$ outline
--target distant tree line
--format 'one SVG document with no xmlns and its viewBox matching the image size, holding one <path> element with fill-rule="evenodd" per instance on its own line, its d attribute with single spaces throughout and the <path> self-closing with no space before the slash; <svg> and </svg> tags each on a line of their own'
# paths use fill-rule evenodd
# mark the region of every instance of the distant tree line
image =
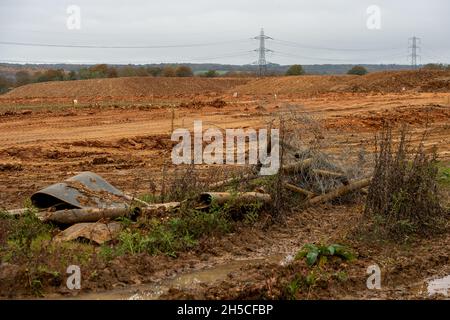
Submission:
<svg viewBox="0 0 450 320">
<path fill-rule="evenodd" d="M 438 63 L 430 63 L 423 66 L 424 69 L 433 70 L 445 70 L 450 71 L 450 65 L 446 64 Z"/>
<path fill-rule="evenodd" d="M 67 71 L 61 68 L 57 69 L 49 69 L 32 73 L 25 70 L 18 71 L 15 75 L 15 82 L 11 81 L 6 78 L 0 78 L 0 93 L 4 93 L 9 88 L 25 85 L 31 83 L 53 81 L 65 81 L 104 78 L 131 77 L 191 77 L 195 75 L 191 67 L 183 65 L 145 66 L 125 65 L 127 66 L 113 66 L 105 64 L 98 64 L 96 65 L 83 67 L 77 70 L 73 70 Z M 231 71 L 219 73 L 218 71 L 212 69 L 207 71 L 197 72 L 197 76 L 210 78 L 222 76 L 229 77 L 254 77 L 258 74 L 254 71 Z M 280 72 L 269 68 L 266 74 L 268 76 L 278 76 L 282 75 L 293 76 L 306 74 L 305 69 L 300 65 L 297 64 L 289 66 L 285 72 Z M 363 74 L 367 72 L 363 67 L 358 66 L 351 69 L 348 73 Z"/>
<path fill-rule="evenodd" d="M 91 79 L 104 78 L 131 77 L 193 77 L 194 73 L 191 67 L 184 65 L 165 65 L 160 67 L 156 66 L 137 66 L 133 65 L 119 66 L 113 66 L 105 64 L 98 64 L 93 66 L 83 67 L 77 70 L 49 69 L 42 71 L 30 72 L 26 70 L 21 70 L 15 73 L 15 82 L 0 75 L 0 93 L 6 92 L 7 88 L 21 86 L 32 83 L 52 81 L 65 81 Z M 218 71 L 212 69 L 207 71 L 197 73 L 197 76 L 210 78 L 219 76 L 238 77 L 243 77 L 256 76 L 254 72 L 238 71 L 232 71 L 226 72 L 221 75 Z"/>
<path fill-rule="evenodd" d="M 14 83 L 8 78 L 4 76 L 0 75 L 0 94 L 2 94 L 8 91 L 10 87 L 12 87 Z"/>
<path fill-rule="evenodd" d="M 189 66 L 180 65 L 175 67 L 173 66 L 156 67 L 132 66 L 133 65 L 117 67 L 104 64 L 98 64 L 88 67 L 81 68 L 77 71 L 74 70 L 68 71 L 61 69 L 50 69 L 43 71 L 38 71 L 33 73 L 23 70 L 16 72 L 15 77 L 15 82 L 11 81 L 4 77 L 0 77 L 0 85 L 4 92 L 7 87 L 16 86 L 20 86 L 32 83 L 52 81 L 64 81 L 90 79 L 103 78 L 132 77 L 136 76 L 167 77 L 190 77 L 195 75 Z M 210 77 L 216 76 L 216 72 L 212 70 L 205 73 L 205 76 Z"/>
</svg>

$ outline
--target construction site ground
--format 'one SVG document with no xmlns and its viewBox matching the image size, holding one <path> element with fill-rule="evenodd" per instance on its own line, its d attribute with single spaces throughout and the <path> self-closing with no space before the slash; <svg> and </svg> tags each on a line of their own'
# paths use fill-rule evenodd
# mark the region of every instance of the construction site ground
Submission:
<svg viewBox="0 0 450 320">
<path fill-rule="evenodd" d="M 364 77 L 348 76 L 316 76 L 255 79 L 176 79 L 133 79 L 126 85 L 127 79 L 76 81 L 77 94 L 67 92 L 70 82 L 29 85 L 0 97 L 0 206 L 4 209 L 21 208 L 33 192 L 83 171 L 94 171 L 120 189 L 137 196 L 148 193 L 149 185 L 160 179 L 163 166 L 175 168 L 170 159 L 173 144 L 170 137 L 173 128 L 193 128 L 193 120 L 202 120 L 204 128 L 215 126 L 221 128 L 264 128 L 270 119 L 287 112 L 307 115 L 316 119 L 322 128 L 328 154 L 339 154 L 344 150 L 373 149 L 375 134 L 386 120 L 398 124 L 405 123 L 412 129 L 414 141 L 418 143 L 426 129 L 425 148 L 437 147 L 440 162 L 448 166 L 450 159 L 450 98 L 449 75 L 439 73 L 423 74 L 417 73 L 380 73 Z M 279 297 L 279 282 L 287 271 L 280 263 L 285 257 L 298 251 L 304 243 L 345 241 L 359 252 L 359 260 L 345 269 L 351 281 L 332 284 L 322 289 L 317 289 L 302 298 L 364 299 L 369 298 L 427 298 L 426 279 L 450 274 L 449 254 L 450 238 L 448 233 L 429 239 L 419 239 L 411 244 L 367 244 L 349 236 L 362 213 L 361 203 L 337 205 L 327 204 L 288 215 L 285 220 L 264 230 L 246 226 L 223 238 L 204 239 L 195 250 L 181 254 L 176 258 L 161 256 L 134 257 L 118 259 L 95 281 L 86 280 L 78 298 L 254 298 Z M 366 269 L 372 262 L 383 266 L 383 290 L 366 289 Z M 74 293 L 61 289 L 56 289 L 46 297 L 73 297 Z M 114 86 L 127 88 L 123 93 Z M 113 90 L 99 95 L 102 90 Z"/>
</svg>

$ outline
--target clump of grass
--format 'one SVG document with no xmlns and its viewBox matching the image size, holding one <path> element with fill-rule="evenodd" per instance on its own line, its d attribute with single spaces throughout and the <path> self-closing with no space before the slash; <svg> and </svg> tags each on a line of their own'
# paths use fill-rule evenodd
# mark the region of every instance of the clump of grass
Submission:
<svg viewBox="0 0 450 320">
<path fill-rule="evenodd" d="M 24 214 L 14 217 L 5 213 L 0 213 L 0 263 L 8 263 L 17 269 L 16 275 L 0 286 L 1 295 L 16 294 L 20 293 L 41 296 L 49 286 L 56 287 L 62 285 L 63 279 L 67 267 L 72 264 L 79 265 L 86 270 L 96 268 L 95 253 L 92 246 L 76 242 L 56 243 L 51 241 L 53 233 L 57 230 L 54 226 L 44 223 L 37 218 L 34 208 L 30 207 Z"/>
<path fill-rule="evenodd" d="M 450 167 L 440 166 L 439 165 L 438 175 L 438 179 L 439 183 L 445 187 L 450 187 Z"/>
<path fill-rule="evenodd" d="M 2 243 L 16 248 L 18 252 L 27 255 L 33 248 L 39 240 L 51 238 L 51 233 L 53 229 L 52 225 L 41 222 L 37 217 L 33 208 L 28 208 L 25 213 L 18 218 L 13 218 L 3 213 L 0 218 L 5 229 L 2 232 Z"/>
<path fill-rule="evenodd" d="M 202 237 L 214 234 L 223 234 L 232 230 L 232 223 L 230 217 L 225 211 L 216 209 L 209 212 L 205 212 L 193 209 L 183 208 L 182 213 L 166 220 L 162 220 L 154 218 L 138 222 L 139 226 L 131 226 L 123 231 L 119 234 L 118 243 L 114 249 L 116 255 L 148 253 L 153 255 L 162 253 L 176 258 L 178 252 L 187 250 L 195 246 Z M 104 255 L 109 257 L 113 254 L 107 247 L 104 251 Z"/>
<path fill-rule="evenodd" d="M 414 151 L 407 137 L 407 130 L 404 125 L 400 130 L 398 142 L 394 142 L 392 129 L 389 125 L 385 125 L 378 140 L 375 161 L 375 165 L 372 182 L 369 187 L 365 208 L 365 217 L 375 221 L 381 231 L 386 231 L 391 238 L 398 239 L 403 239 L 413 234 L 427 234 L 435 232 L 444 227 L 445 211 L 442 207 L 439 200 L 437 158 L 435 150 L 427 155 L 422 142 Z"/>
</svg>

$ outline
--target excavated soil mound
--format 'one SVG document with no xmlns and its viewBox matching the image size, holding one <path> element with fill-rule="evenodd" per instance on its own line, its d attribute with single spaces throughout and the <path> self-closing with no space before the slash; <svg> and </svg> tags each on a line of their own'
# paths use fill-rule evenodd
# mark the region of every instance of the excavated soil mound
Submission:
<svg viewBox="0 0 450 320">
<path fill-rule="evenodd" d="M 344 75 L 311 75 L 283 77 L 249 78 L 201 78 L 197 77 L 183 78 L 165 78 L 139 77 L 69 81 L 37 83 L 19 87 L 0 97 L 0 104 L 13 104 L 21 102 L 31 103 L 38 100 L 43 99 L 48 102 L 71 102 L 73 98 L 91 102 L 128 100 L 137 101 L 153 98 L 182 97 L 193 99 L 197 96 L 210 97 L 225 94 L 231 97 L 236 92 L 241 96 L 251 96 L 280 95 L 292 97 L 313 97 L 323 93 L 391 93 L 414 92 L 450 92 L 450 71 L 422 70 L 413 70 L 411 71 L 394 71 L 370 73 L 364 76 Z"/>
<path fill-rule="evenodd" d="M 38 98 L 73 98 L 71 99 L 86 97 L 93 98 L 129 97 L 162 96 L 170 96 L 200 94 L 211 93 L 222 93 L 238 85 L 245 84 L 250 79 L 240 78 L 175 78 L 130 77 L 126 78 L 96 79 L 70 81 L 57 81 L 31 84 L 19 87 L 1 97 L 5 99 Z"/>
<path fill-rule="evenodd" d="M 429 92 L 443 92 L 450 91 L 450 72 L 446 71 L 426 70 L 416 70 L 412 71 L 381 72 L 371 73 L 361 77 L 357 77 L 348 81 L 346 85 L 336 90 L 337 91 L 354 92 L 369 92 L 392 93 L 406 91 Z"/>
<path fill-rule="evenodd" d="M 410 71 L 391 71 L 370 73 L 364 76 L 338 75 L 312 75 L 281 77 L 269 77 L 247 82 L 248 83 L 235 87 L 233 91 L 246 95 L 274 95 L 313 96 L 321 93 L 330 92 L 369 93 L 396 93 L 416 91 L 417 92 L 450 92 L 450 72 L 446 71 L 426 70 L 412 70 Z"/>
<path fill-rule="evenodd" d="M 303 76 L 269 77 L 250 81 L 233 89 L 234 91 L 244 95 L 264 95 L 268 94 L 272 95 L 276 94 L 287 95 L 312 95 L 330 91 L 331 88 L 340 86 L 357 76 L 343 75 L 305 75 Z"/>
</svg>

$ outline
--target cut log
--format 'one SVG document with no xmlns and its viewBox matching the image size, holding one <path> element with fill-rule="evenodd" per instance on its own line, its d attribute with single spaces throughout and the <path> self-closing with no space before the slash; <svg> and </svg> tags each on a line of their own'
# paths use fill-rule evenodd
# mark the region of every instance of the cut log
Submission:
<svg viewBox="0 0 450 320">
<path fill-rule="evenodd" d="M 307 197 L 307 198 L 311 198 L 315 196 L 316 195 L 312 192 L 302 188 L 296 186 L 289 183 L 284 183 L 284 187 L 289 190 L 294 192 L 299 193 Z"/>
<path fill-rule="evenodd" d="M 205 192 L 200 195 L 200 201 L 208 205 L 214 202 L 219 205 L 222 205 L 232 200 L 240 201 L 245 202 L 253 202 L 260 201 L 266 203 L 270 203 L 272 200 L 269 194 L 254 192 L 247 192 L 235 194 L 227 192 Z"/>
<path fill-rule="evenodd" d="M 219 188 L 226 185 L 230 184 L 234 182 L 246 179 L 254 179 L 260 176 L 253 174 L 246 174 L 240 177 L 234 177 L 230 178 L 220 181 L 213 183 L 208 187 L 212 188 Z"/>
<path fill-rule="evenodd" d="M 137 208 L 133 211 L 129 208 L 90 208 L 88 209 L 74 209 L 62 210 L 51 212 L 45 213 L 43 221 L 69 225 L 72 224 L 84 222 L 96 222 L 102 219 L 114 219 L 120 217 L 126 216 L 130 216 L 139 212 Z"/>
<path fill-rule="evenodd" d="M 124 194 L 124 198 L 129 201 L 133 202 L 133 201 L 138 203 L 144 206 L 149 206 L 150 204 L 144 201 L 127 194 Z"/>
<path fill-rule="evenodd" d="M 179 207 L 181 203 L 179 202 L 168 202 L 170 203 L 150 204 L 146 207 L 140 208 L 141 214 L 146 215 L 154 214 L 159 213 L 163 213 Z"/>
<path fill-rule="evenodd" d="M 335 179 L 340 181 L 345 185 L 347 185 L 349 182 L 347 176 L 341 173 L 318 169 L 312 169 L 313 174 L 324 178 L 328 178 Z"/>
<path fill-rule="evenodd" d="M 25 214 L 26 211 L 27 213 L 28 208 L 23 208 L 19 209 L 13 209 L 5 211 L 8 215 L 15 216 L 19 216 Z"/>
<path fill-rule="evenodd" d="M 286 166 L 282 167 L 283 173 L 288 174 L 297 173 L 302 171 L 310 167 L 313 161 L 313 160 L 311 157 L 300 162 Z"/>
<path fill-rule="evenodd" d="M 310 199 L 305 203 L 305 207 L 306 207 L 320 203 L 327 202 L 356 190 L 361 189 L 369 185 L 371 180 L 370 178 L 353 182 L 349 184 L 336 189 L 328 193 L 321 195 L 315 197 Z"/>
<path fill-rule="evenodd" d="M 31 209 L 26 208 L 22 208 L 20 209 L 14 209 L 5 211 L 7 214 L 12 216 L 13 217 L 17 218 L 23 215 L 28 211 Z M 39 212 L 35 212 L 35 214 L 39 220 L 43 221 L 46 213 L 45 211 L 37 211 Z"/>
</svg>

